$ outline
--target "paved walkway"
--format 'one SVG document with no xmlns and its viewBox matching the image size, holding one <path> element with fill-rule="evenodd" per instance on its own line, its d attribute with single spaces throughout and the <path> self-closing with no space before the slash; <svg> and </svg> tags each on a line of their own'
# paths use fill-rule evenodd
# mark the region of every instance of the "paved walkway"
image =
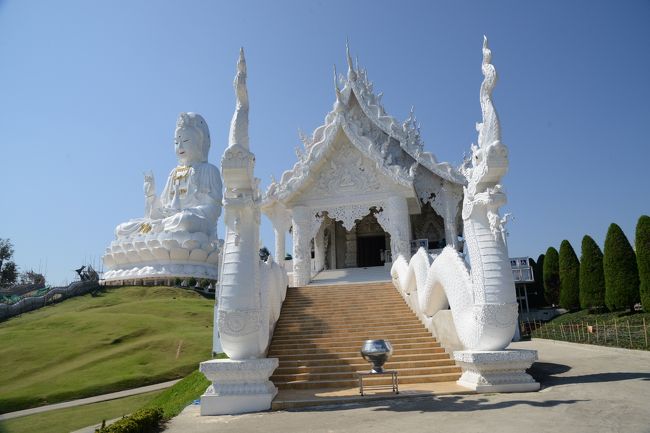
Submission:
<svg viewBox="0 0 650 433">
<path fill-rule="evenodd" d="M 13 412 L 6 413 L 0 415 L 0 421 L 34 414 L 54 410 L 78 406 L 121 398 L 130 396 L 168 388 L 177 383 L 180 379 L 152 385 L 116 392 L 75 400 L 54 404 Z"/>
<path fill-rule="evenodd" d="M 532 393 L 449 396 L 443 396 L 330 406 L 230 416 L 199 417 L 197 405 L 191 405 L 169 423 L 166 433 L 251 432 L 356 432 L 389 433 L 396 432 L 476 433 L 567 432 L 578 433 L 611 432 L 650 433 L 650 412 L 648 404 L 650 393 L 650 352 L 634 351 L 535 339 L 531 342 L 514 343 L 513 347 L 539 350 L 539 362 L 535 364 L 532 372 L 542 385 L 541 391 Z"/>
<path fill-rule="evenodd" d="M 315 276 L 309 284 L 311 286 L 358 283 L 384 281 L 391 281 L 390 267 L 378 266 L 379 267 L 356 268 L 351 268 L 328 270 L 321 271 Z"/>
</svg>

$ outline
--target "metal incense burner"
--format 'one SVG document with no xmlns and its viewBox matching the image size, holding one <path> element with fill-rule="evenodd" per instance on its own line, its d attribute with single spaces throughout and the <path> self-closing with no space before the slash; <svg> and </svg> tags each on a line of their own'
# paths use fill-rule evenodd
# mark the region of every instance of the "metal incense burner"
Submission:
<svg viewBox="0 0 650 433">
<path fill-rule="evenodd" d="M 383 366 L 392 354 L 393 350 L 392 345 L 388 341 L 381 339 L 377 340 L 366 340 L 362 346 L 360 352 L 364 359 L 373 364 L 371 373 L 383 373 Z"/>
</svg>

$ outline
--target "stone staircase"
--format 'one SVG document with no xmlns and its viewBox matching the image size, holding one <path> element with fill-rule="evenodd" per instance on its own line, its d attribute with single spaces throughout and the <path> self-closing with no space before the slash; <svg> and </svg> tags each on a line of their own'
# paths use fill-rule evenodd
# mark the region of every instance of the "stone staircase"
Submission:
<svg viewBox="0 0 650 433">
<path fill-rule="evenodd" d="M 423 326 L 411 311 L 390 282 L 321 286 L 289 287 L 267 356 L 279 358 L 279 365 L 271 379 L 280 390 L 298 390 L 322 388 L 354 388 L 358 386 L 356 371 L 369 371 L 371 365 L 361 357 L 359 350 L 364 340 L 381 338 L 390 341 L 393 347 L 393 354 L 384 368 L 399 370 L 399 385 L 456 381 L 460 376 L 460 369 L 440 345 Z M 364 379 L 364 385 L 390 385 L 390 376 L 379 376 Z"/>
</svg>

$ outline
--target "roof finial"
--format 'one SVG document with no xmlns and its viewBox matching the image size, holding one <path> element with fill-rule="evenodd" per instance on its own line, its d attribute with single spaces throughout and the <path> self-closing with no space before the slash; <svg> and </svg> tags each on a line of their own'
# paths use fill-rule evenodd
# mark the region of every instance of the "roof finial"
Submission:
<svg viewBox="0 0 650 433">
<path fill-rule="evenodd" d="M 243 46 L 240 51 L 237 63 L 237 72 L 233 84 L 236 95 L 236 108 L 231 122 L 229 138 L 229 146 L 238 145 L 249 150 L 248 122 L 249 104 L 246 83 L 247 72 Z"/>
<path fill-rule="evenodd" d="M 352 58 L 350 53 L 349 44 L 349 43 L 346 37 L 346 53 L 348 69 L 348 80 L 356 80 L 356 72 L 353 66 Z"/>
<path fill-rule="evenodd" d="M 338 94 L 340 91 L 338 84 L 338 82 L 336 64 L 334 64 L 333 67 L 334 82 L 335 92 Z"/>
<path fill-rule="evenodd" d="M 336 97 L 336 101 L 334 105 L 334 111 L 337 112 L 341 111 L 343 108 L 344 103 L 343 105 L 342 95 L 338 85 L 337 76 L 336 66 L 334 63 L 334 84 Z"/>
</svg>

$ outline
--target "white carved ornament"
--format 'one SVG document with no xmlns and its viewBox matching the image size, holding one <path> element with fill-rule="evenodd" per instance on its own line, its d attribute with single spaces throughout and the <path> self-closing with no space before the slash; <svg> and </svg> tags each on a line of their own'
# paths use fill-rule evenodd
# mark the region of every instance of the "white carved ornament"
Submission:
<svg viewBox="0 0 650 433">
<path fill-rule="evenodd" d="M 370 213 L 370 209 L 376 205 L 360 204 L 354 204 L 356 205 L 337 206 L 321 208 L 321 211 L 326 211 L 329 217 L 334 220 L 341 221 L 345 229 L 349 231 L 356 225 L 356 221 L 361 219 Z"/>
<path fill-rule="evenodd" d="M 334 156 L 316 178 L 313 192 L 321 196 L 338 196 L 345 192 L 364 193 L 380 191 L 382 187 L 380 180 L 376 173 L 376 169 L 358 152 L 337 152 Z"/>
<path fill-rule="evenodd" d="M 324 218 L 321 214 L 314 212 L 313 211 L 313 216 L 310 221 L 309 234 L 309 239 L 315 238 L 315 237 L 319 230 L 321 226 L 324 219 Z"/>
</svg>

